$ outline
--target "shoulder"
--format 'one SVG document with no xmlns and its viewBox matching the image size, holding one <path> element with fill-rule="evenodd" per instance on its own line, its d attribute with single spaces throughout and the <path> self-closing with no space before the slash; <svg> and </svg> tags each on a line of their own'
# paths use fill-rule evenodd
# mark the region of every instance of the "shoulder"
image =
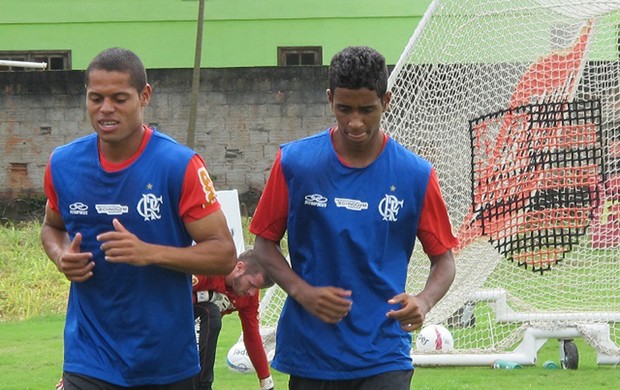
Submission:
<svg viewBox="0 0 620 390">
<path fill-rule="evenodd" d="M 180 143 L 173 138 L 165 134 L 158 131 L 154 131 L 147 147 L 156 152 L 158 161 L 177 161 L 180 159 L 185 160 L 187 163 L 197 152 L 187 146 Z"/>
<path fill-rule="evenodd" d="M 415 192 L 422 193 L 426 190 L 433 169 L 432 165 L 429 161 L 403 146 L 390 137 L 386 146 L 387 158 L 383 161 L 396 169 L 389 170 L 396 177 L 407 182 L 413 181 L 417 184 L 409 188 L 415 188 Z"/>
<path fill-rule="evenodd" d="M 429 174 L 432 166 L 430 162 L 424 158 L 415 153 L 393 139 L 394 138 L 389 137 L 388 142 L 388 147 L 391 153 L 396 155 L 404 161 L 409 162 L 417 167 L 429 170 Z"/>
<path fill-rule="evenodd" d="M 320 143 L 330 139 L 329 134 L 329 128 L 316 134 L 306 137 L 291 141 L 287 143 L 281 145 L 282 150 L 283 149 L 305 147 L 309 145 Z"/>
<path fill-rule="evenodd" d="M 281 145 L 281 152 L 280 161 L 283 167 L 289 165 L 312 166 L 314 162 L 320 159 L 320 156 L 327 154 L 332 149 L 329 129 L 326 130 L 311 136 L 292 141 L 288 143 Z"/>
<path fill-rule="evenodd" d="M 73 150 L 85 147 L 89 147 L 93 144 L 96 145 L 97 135 L 96 133 L 92 133 L 85 136 L 76 139 L 66 144 L 56 147 L 53 154 L 60 154 L 69 152 L 73 152 Z"/>
<path fill-rule="evenodd" d="M 63 170 L 69 167 L 77 166 L 93 160 L 98 156 L 97 145 L 97 135 L 94 133 L 74 140 L 64 145 L 59 146 L 55 148 L 50 157 L 49 161 L 51 169 L 55 170 L 59 169 Z"/>
<path fill-rule="evenodd" d="M 158 131 L 154 129 L 151 139 L 154 143 L 162 145 L 167 148 L 171 148 L 176 151 L 183 151 L 193 153 L 195 153 L 195 151 L 187 146 L 178 142 L 177 140 L 166 134 Z"/>
</svg>

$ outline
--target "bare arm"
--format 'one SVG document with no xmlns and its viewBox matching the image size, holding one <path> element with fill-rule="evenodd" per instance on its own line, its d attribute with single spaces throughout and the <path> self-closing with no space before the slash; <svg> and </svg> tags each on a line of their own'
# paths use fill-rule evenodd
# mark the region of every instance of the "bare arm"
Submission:
<svg viewBox="0 0 620 390">
<path fill-rule="evenodd" d="M 177 247 L 151 244 L 142 241 L 124 227 L 119 220 L 113 219 L 114 231 L 100 234 L 97 238 L 101 243 L 101 247 L 105 254 L 106 260 L 110 262 L 125 263 L 141 266 L 148 265 L 156 265 L 181 272 L 206 275 L 226 275 L 232 271 L 236 262 L 236 256 L 234 243 L 226 222 L 225 216 L 220 209 L 202 218 L 184 225 L 197 245 L 186 247 Z"/>
<path fill-rule="evenodd" d="M 350 299 L 351 291 L 342 289 L 337 287 L 313 287 L 295 273 L 286 260 L 280 251 L 277 243 L 257 236 L 255 242 L 254 249 L 258 256 L 259 261 L 271 278 L 285 291 L 294 299 L 302 305 L 307 311 L 328 323 L 335 323 L 341 320 L 350 311 L 352 303 Z"/>
<path fill-rule="evenodd" d="M 69 236 L 65 228 L 64 222 L 59 214 L 46 205 L 45 216 L 40 235 L 43 248 L 47 255 L 54 263 L 59 271 L 63 273 L 68 280 L 79 282 L 89 279 L 93 275 L 92 270 L 95 263 L 91 261 L 92 255 L 90 252 L 80 253 L 80 246 L 82 238 L 81 233 L 77 233 L 73 241 L 69 241 Z"/>
<path fill-rule="evenodd" d="M 400 322 L 402 330 L 412 331 L 422 326 L 426 315 L 432 308 L 448 291 L 455 277 L 455 263 L 453 254 L 450 250 L 441 255 L 429 256 L 431 265 L 429 274 L 425 286 L 421 292 L 416 295 L 404 293 L 399 294 L 388 301 L 391 304 L 401 304 L 401 309 L 388 312 L 387 316 Z"/>
</svg>

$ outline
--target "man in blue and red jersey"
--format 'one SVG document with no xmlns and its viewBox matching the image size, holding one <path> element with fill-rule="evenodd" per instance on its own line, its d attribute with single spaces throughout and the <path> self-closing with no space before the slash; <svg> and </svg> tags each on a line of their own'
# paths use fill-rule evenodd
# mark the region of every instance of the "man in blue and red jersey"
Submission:
<svg viewBox="0 0 620 390">
<path fill-rule="evenodd" d="M 213 371 L 218 339 L 222 324 L 221 317 L 236 311 L 241 321 L 244 345 L 258 377 L 260 390 L 274 390 L 274 383 L 270 373 L 269 364 L 265 351 L 259 325 L 259 290 L 273 285 L 273 281 L 266 275 L 262 266 L 258 263 L 253 249 L 248 249 L 239 255 L 236 265 L 232 272 L 226 276 L 214 276 L 194 275 L 193 282 L 194 317 L 201 367 L 201 371 L 197 378 L 197 385 L 196 390 L 211 390 L 214 379 Z"/>
<path fill-rule="evenodd" d="M 65 389 L 122 389 L 135 387 L 161 389 L 192 389 L 194 377 L 200 370 L 194 332 L 191 283 L 192 273 L 224 275 L 230 273 L 235 264 L 235 247 L 203 160 L 197 153 L 161 133 L 143 125 L 144 109 L 149 103 L 152 90 L 148 83 L 144 66 L 136 54 L 126 49 L 112 48 L 103 51 L 92 60 L 85 73 L 86 106 L 94 132 L 54 150 L 46 169 L 44 186 L 48 200 L 41 235 L 42 244 L 48 256 L 71 283 L 64 335 L 63 385 Z"/>
<path fill-rule="evenodd" d="M 409 390 L 413 373 L 410 332 L 420 327 L 429 311 L 447 292 L 456 274 L 452 248 L 457 247 L 435 172 L 430 163 L 400 145 L 383 132 L 380 125 L 383 112 L 387 111 L 392 95 L 387 89 L 388 73 L 384 57 L 373 49 L 366 47 L 349 47 L 336 54 L 330 62 L 327 96 L 337 124 L 317 134 L 281 146 L 250 226 L 250 231 L 257 236 L 254 248 L 265 270 L 288 294 L 278 325 L 273 368 L 290 374 L 289 388 L 296 390 L 328 389 L 333 390 L 348 389 L 367 390 L 376 389 Z M 420 292 L 405 292 L 408 265 L 417 236 L 430 260 L 430 271 L 425 287 Z M 291 266 L 279 251 L 279 245 L 287 232 Z"/>
</svg>

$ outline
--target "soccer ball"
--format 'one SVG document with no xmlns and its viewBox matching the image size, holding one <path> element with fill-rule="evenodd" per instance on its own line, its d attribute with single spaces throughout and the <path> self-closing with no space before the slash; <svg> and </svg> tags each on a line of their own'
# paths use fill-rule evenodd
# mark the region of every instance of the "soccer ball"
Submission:
<svg viewBox="0 0 620 390">
<path fill-rule="evenodd" d="M 253 373 L 255 370 L 245 347 L 243 340 L 243 333 L 241 333 L 240 337 L 234 345 L 229 349 L 226 360 L 227 366 L 231 371 L 238 373 Z M 266 353 L 267 361 L 270 362 L 273 360 L 275 352 L 275 339 L 276 327 L 260 327 L 260 333 L 263 343 L 263 347 Z"/>
<path fill-rule="evenodd" d="M 421 330 L 418 335 L 416 341 L 416 347 L 417 351 L 425 352 L 442 351 L 444 352 L 453 350 L 454 346 L 454 342 L 453 337 L 449 330 L 440 325 L 428 325 Z"/>
<path fill-rule="evenodd" d="M 226 362 L 229 369 L 234 372 L 246 374 L 255 372 L 255 369 L 252 364 L 243 342 L 237 342 L 228 352 Z"/>
</svg>

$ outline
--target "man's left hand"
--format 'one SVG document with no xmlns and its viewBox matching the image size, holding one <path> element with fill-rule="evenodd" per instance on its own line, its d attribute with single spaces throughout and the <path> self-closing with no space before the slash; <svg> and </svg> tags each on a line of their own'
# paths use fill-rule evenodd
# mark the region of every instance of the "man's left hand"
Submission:
<svg viewBox="0 0 620 390">
<path fill-rule="evenodd" d="M 97 236 L 97 240 L 102 242 L 100 248 L 104 253 L 106 261 L 117 263 L 125 263 L 140 266 L 144 266 L 149 264 L 148 257 L 148 251 L 149 245 L 142 241 L 123 226 L 119 220 L 115 218 L 112 222 L 114 227 L 113 231 L 103 233 Z"/>
<path fill-rule="evenodd" d="M 274 390 L 274 382 L 271 376 L 271 374 L 269 377 L 262 379 L 260 379 L 260 390 Z"/>
<path fill-rule="evenodd" d="M 421 327 L 424 321 L 426 314 L 428 311 L 427 306 L 423 300 L 416 296 L 405 293 L 401 293 L 387 301 L 390 304 L 399 304 L 401 309 L 395 310 L 390 310 L 386 315 L 386 316 L 395 320 L 399 321 L 403 330 L 409 332 L 413 331 Z"/>
</svg>

